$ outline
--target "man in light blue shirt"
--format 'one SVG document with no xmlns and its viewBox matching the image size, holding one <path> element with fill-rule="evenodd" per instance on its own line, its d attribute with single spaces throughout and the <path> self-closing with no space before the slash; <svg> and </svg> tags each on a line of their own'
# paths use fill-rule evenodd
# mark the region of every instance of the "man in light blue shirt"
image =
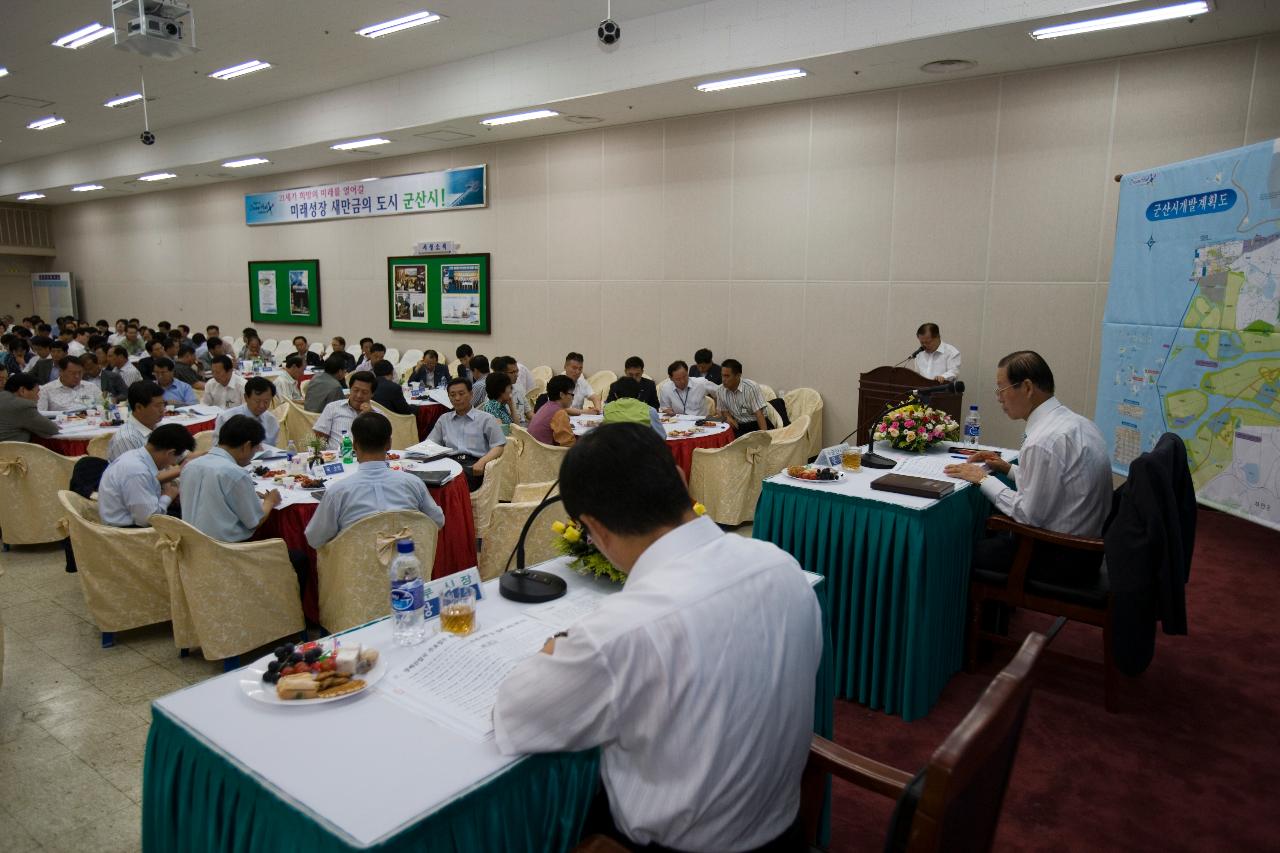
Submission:
<svg viewBox="0 0 1280 853">
<path fill-rule="evenodd" d="M 506 439 L 498 420 L 488 413 L 474 409 L 472 405 L 472 382 L 465 378 L 455 378 L 448 383 L 448 394 L 455 411 L 444 414 L 438 419 L 429 436 L 429 440 L 457 451 L 475 460 L 464 464 L 471 490 L 477 489 L 482 482 L 483 471 L 487 464 L 502 455 Z"/>
<path fill-rule="evenodd" d="M 264 440 L 265 432 L 261 423 L 246 415 L 235 415 L 221 427 L 218 445 L 202 456 L 189 462 L 183 469 L 180 491 L 184 520 L 212 538 L 225 542 L 247 541 L 270 512 L 281 500 L 278 490 L 272 489 L 259 501 L 252 476 L 246 467 Z"/>
<path fill-rule="evenodd" d="M 345 399 L 339 399 L 326 405 L 313 426 L 316 435 L 327 442 L 327 448 L 332 451 L 339 451 L 343 435 L 350 431 L 350 427 L 357 415 L 373 410 L 371 402 L 377 379 L 374 374 L 368 371 L 358 371 L 349 377 L 349 396 Z"/>
<path fill-rule="evenodd" d="M 156 383 L 163 389 L 163 398 L 166 402 L 181 406 L 188 406 L 197 404 L 198 400 L 193 388 L 187 383 L 175 377 L 174 372 L 175 366 L 173 361 L 167 357 L 160 357 L 153 361 L 152 368 Z"/>
<path fill-rule="evenodd" d="M 348 527 L 363 518 L 381 511 L 416 510 L 426 515 L 439 526 L 444 526 L 444 514 L 431 497 L 423 481 L 410 473 L 389 469 L 385 455 L 391 446 L 392 426 L 385 416 L 376 412 L 362 413 L 353 420 L 350 430 L 359 467 L 355 473 L 333 482 L 326 490 L 324 498 L 306 529 L 308 544 L 318 549 Z"/>
<path fill-rule="evenodd" d="M 219 433 L 224 424 L 233 417 L 240 415 L 252 417 L 263 426 L 266 445 L 277 447 L 280 430 L 279 420 L 269 410 L 274 402 L 275 386 L 268 378 L 256 376 L 246 380 L 244 387 L 244 403 L 225 410 L 218 415 L 214 428 L 215 433 L 214 442 L 219 443 Z"/>
<path fill-rule="evenodd" d="M 179 495 L 179 485 L 171 479 L 162 485 L 160 481 L 160 471 L 176 466 L 184 455 L 195 449 L 194 437 L 182 425 L 170 424 L 161 426 L 152 431 L 143 447 L 127 451 L 108 466 L 100 482 L 98 490 L 99 514 L 103 524 L 119 527 L 148 527 L 150 517 L 155 514 L 165 514 L 174 498 Z"/>
<path fill-rule="evenodd" d="M 107 449 L 107 461 L 112 462 L 128 451 L 141 448 L 145 445 L 148 436 L 160 423 L 163 418 L 166 404 L 163 398 L 163 390 L 156 383 L 146 380 L 140 380 L 129 387 L 126 397 L 130 413 L 128 418 L 112 437 Z"/>
</svg>

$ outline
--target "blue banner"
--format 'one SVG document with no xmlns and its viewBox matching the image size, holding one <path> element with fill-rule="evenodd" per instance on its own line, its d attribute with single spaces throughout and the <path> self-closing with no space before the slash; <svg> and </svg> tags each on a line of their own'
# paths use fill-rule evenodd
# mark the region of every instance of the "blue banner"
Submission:
<svg viewBox="0 0 1280 853">
<path fill-rule="evenodd" d="M 487 168 L 484 164 L 440 171 L 251 194 L 245 195 L 245 220 L 247 225 L 260 225 L 317 221 L 482 207 L 487 206 Z"/>
</svg>

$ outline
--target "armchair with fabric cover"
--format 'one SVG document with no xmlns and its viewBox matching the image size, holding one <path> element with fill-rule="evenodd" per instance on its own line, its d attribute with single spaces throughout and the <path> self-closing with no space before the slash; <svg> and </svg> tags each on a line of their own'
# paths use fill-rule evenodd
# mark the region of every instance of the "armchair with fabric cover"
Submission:
<svg viewBox="0 0 1280 853">
<path fill-rule="evenodd" d="M 719 524 L 738 525 L 752 519 L 760 493 L 764 467 L 764 458 L 772 441 L 767 432 L 752 432 L 738 438 L 728 445 L 716 449 L 698 448 L 693 449 L 689 486 L 692 497 L 706 506 L 708 516 Z"/>
<path fill-rule="evenodd" d="M 788 441 L 797 437 L 801 437 L 805 438 L 806 448 L 808 439 L 807 433 L 809 424 L 806 415 L 800 418 L 792 421 L 786 426 L 768 430 L 767 432 L 774 441 Z"/>
<path fill-rule="evenodd" d="M 287 428 L 286 421 L 291 407 L 289 398 L 277 397 L 278 401 L 270 410 L 280 426 L 281 434 L 285 436 Z"/>
<path fill-rule="evenodd" d="M 63 511 L 62 519 L 76 553 L 79 581 L 90 616 L 102 635 L 102 647 L 114 646 L 114 633 L 170 620 L 170 597 L 162 557 L 156 549 L 158 534 L 152 528 L 120 528 L 102 524 L 96 503 L 68 490 L 61 490 L 57 496 Z"/>
<path fill-rule="evenodd" d="M 504 451 L 502 455 L 488 463 L 484 468 L 482 484 L 477 490 L 471 493 L 471 501 L 476 538 L 484 539 L 484 530 L 490 525 L 493 509 L 498 503 L 501 490 L 507 480 L 506 471 L 515 467 L 514 457 L 508 458 L 508 452 Z"/>
<path fill-rule="evenodd" d="M 302 405 L 295 402 L 290 402 L 291 409 L 281 430 L 286 444 L 289 440 L 293 440 L 299 452 L 303 452 L 307 445 L 315 438 L 314 427 L 321 413 L 312 413 L 305 410 Z"/>
<path fill-rule="evenodd" d="M 803 415 L 809 415 L 808 433 L 809 448 L 806 458 L 811 459 L 817 456 L 823 448 L 823 410 L 824 406 L 821 396 L 815 389 L 804 387 L 791 390 L 783 397 L 790 417 L 796 419 Z"/>
<path fill-rule="evenodd" d="M 392 427 L 391 446 L 393 450 L 405 450 L 419 443 L 417 421 L 415 414 L 401 415 L 393 412 L 378 403 L 371 403 L 373 409 L 387 418 Z"/>
<path fill-rule="evenodd" d="M 600 370 L 588 377 L 587 381 L 595 394 L 599 396 L 602 405 L 607 397 L 609 388 L 617 379 L 617 374 L 609 370 Z"/>
<path fill-rule="evenodd" d="M 525 429 L 516 425 L 511 426 L 511 437 L 517 439 L 516 452 L 516 483 L 543 482 L 551 482 L 558 479 L 561 464 L 569 448 L 543 444 L 536 439 Z"/>
<path fill-rule="evenodd" d="M 399 360 L 397 367 L 399 373 L 406 374 L 412 371 L 423 357 L 423 350 L 416 348 L 409 348 L 404 351 Z M 406 375 L 401 375 L 402 382 L 407 381 Z"/>
<path fill-rule="evenodd" d="M 195 443 L 193 453 L 205 453 L 213 448 L 216 433 L 212 430 L 207 430 L 194 434 Z"/>
<path fill-rule="evenodd" d="M 530 374 L 535 380 L 540 381 L 544 384 L 552 378 L 555 374 L 554 370 L 549 365 L 540 365 L 531 369 Z"/>
<path fill-rule="evenodd" d="M 320 623 L 331 633 L 340 632 L 386 615 L 388 611 L 388 568 L 378 558 L 378 541 L 409 537 L 413 539 L 415 554 L 428 577 L 435 559 L 439 530 L 433 521 L 420 512 L 400 510 L 375 513 L 354 523 L 317 550 L 318 599 Z"/>
<path fill-rule="evenodd" d="M 394 365 L 398 364 L 400 357 L 400 351 L 395 347 L 387 347 L 384 357 L 389 362 Z"/>
<path fill-rule="evenodd" d="M 153 515 L 150 520 L 158 535 L 157 547 L 163 559 L 169 588 L 175 643 L 181 649 L 200 647 L 207 660 L 224 660 L 228 669 L 237 665 L 239 655 L 304 629 L 298 582 L 283 539 L 235 543 L 226 543 L 214 540 L 184 521 L 164 515 Z"/>
<path fill-rule="evenodd" d="M 63 514 L 57 495 L 58 491 L 67 488 L 70 483 L 76 459 L 64 456 L 37 444 L 25 442 L 0 442 L 0 489 L 5 497 L 0 502 L 0 538 L 5 546 L 39 544 L 61 541 L 67 537 L 58 524 Z"/>
<path fill-rule="evenodd" d="M 528 499 L 496 505 L 477 560 L 482 581 L 502 575 L 518 540 L 522 528 L 552 484 L 547 483 L 523 484 L 517 488 L 520 497 Z M 559 556 L 556 546 L 557 535 L 550 528 L 555 519 L 564 520 L 563 504 L 556 501 L 543 510 L 531 528 L 525 544 L 526 566 L 531 567 Z"/>
<path fill-rule="evenodd" d="M 763 456 L 760 474 L 762 479 L 781 472 L 791 466 L 804 464 L 807 459 L 808 441 L 806 434 L 808 423 L 807 416 L 803 416 L 799 421 L 793 421 L 788 427 L 767 431 L 771 441 Z"/>
<path fill-rule="evenodd" d="M 88 443 L 85 455 L 103 459 L 107 459 L 108 448 L 115 433 L 105 433 L 93 437 Z"/>
</svg>

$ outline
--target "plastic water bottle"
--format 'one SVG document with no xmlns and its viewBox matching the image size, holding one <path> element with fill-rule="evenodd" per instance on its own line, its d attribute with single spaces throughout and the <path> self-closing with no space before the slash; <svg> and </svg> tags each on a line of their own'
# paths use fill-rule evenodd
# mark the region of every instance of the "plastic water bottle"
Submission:
<svg viewBox="0 0 1280 853">
<path fill-rule="evenodd" d="M 286 457 L 286 469 L 292 472 L 294 459 L 297 453 L 297 449 L 295 441 L 290 439 L 287 444 L 285 451 Z"/>
<path fill-rule="evenodd" d="M 976 405 L 971 405 L 963 426 L 965 444 L 971 447 L 975 447 L 979 445 L 980 433 L 980 424 L 979 407 Z"/>
<path fill-rule="evenodd" d="M 414 552 L 414 540 L 405 538 L 397 541 L 397 554 L 389 566 L 391 612 L 393 640 L 403 646 L 416 645 L 426 638 L 424 587 L 420 564 Z"/>
<path fill-rule="evenodd" d="M 353 445 L 349 432 L 344 430 L 340 444 L 342 462 L 345 464 L 354 464 Z"/>
</svg>

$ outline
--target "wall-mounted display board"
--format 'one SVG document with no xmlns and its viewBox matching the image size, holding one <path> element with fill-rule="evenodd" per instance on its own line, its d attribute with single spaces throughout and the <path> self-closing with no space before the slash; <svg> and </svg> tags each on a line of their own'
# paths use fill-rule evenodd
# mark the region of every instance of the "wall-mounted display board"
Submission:
<svg viewBox="0 0 1280 853">
<path fill-rule="evenodd" d="M 391 257 L 387 258 L 387 272 L 389 329 L 453 331 L 486 333 L 490 331 L 489 299 L 490 253 L 429 256 L 411 256 Z"/>
<path fill-rule="evenodd" d="M 251 320 L 255 323 L 271 323 L 320 326 L 321 320 L 319 260 L 315 259 L 306 260 L 250 261 L 248 265 L 248 278 Z"/>
</svg>

